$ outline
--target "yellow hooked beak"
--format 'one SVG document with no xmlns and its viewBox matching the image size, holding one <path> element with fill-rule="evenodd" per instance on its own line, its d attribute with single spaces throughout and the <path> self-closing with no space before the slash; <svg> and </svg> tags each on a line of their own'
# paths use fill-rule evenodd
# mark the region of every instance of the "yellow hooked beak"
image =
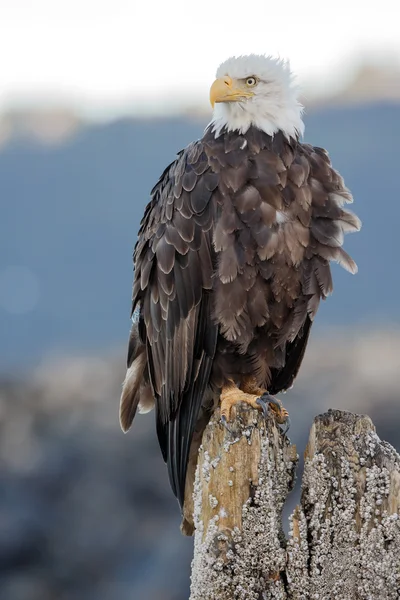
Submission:
<svg viewBox="0 0 400 600">
<path fill-rule="evenodd" d="M 215 103 L 224 102 L 239 102 L 251 97 L 255 94 L 242 87 L 228 76 L 224 76 L 215 80 L 210 89 L 210 102 L 213 108 Z"/>
</svg>

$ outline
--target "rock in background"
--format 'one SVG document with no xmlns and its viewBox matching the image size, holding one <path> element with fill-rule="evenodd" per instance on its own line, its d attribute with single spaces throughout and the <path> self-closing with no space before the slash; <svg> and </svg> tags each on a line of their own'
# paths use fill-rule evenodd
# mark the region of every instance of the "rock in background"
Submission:
<svg viewBox="0 0 400 600">
<path fill-rule="evenodd" d="M 0 387 L 0 599 L 8 600 L 184 600 L 188 598 L 192 540 L 182 536 L 179 531 L 180 517 L 178 506 L 169 488 L 166 470 L 159 451 L 154 430 L 154 414 L 138 416 L 130 433 L 123 436 L 118 424 L 118 400 L 124 373 L 124 352 L 107 357 L 78 357 L 45 364 L 21 380 L 2 380 Z M 327 331 L 325 335 L 312 339 L 303 368 L 293 390 L 281 397 L 291 415 L 292 425 L 289 435 L 302 457 L 313 416 L 332 407 L 368 414 L 376 424 L 378 436 L 400 448 L 400 421 L 398 379 L 400 363 L 400 332 L 378 331 L 367 334 L 360 331 L 337 332 Z M 299 494 L 296 488 L 289 498 L 286 514 L 292 511 Z"/>
</svg>

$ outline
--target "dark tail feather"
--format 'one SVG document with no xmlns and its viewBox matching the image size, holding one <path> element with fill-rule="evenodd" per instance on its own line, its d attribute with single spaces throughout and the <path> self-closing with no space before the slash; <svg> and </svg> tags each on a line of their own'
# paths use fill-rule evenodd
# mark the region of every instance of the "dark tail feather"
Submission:
<svg viewBox="0 0 400 600">
<path fill-rule="evenodd" d="M 187 467 L 192 439 L 197 422 L 202 402 L 208 383 L 211 371 L 212 361 L 211 357 L 205 357 L 202 362 L 197 379 L 183 398 L 175 419 L 169 423 L 169 442 L 168 446 L 169 450 L 167 458 L 168 472 L 170 481 L 173 491 L 179 502 L 181 509 L 183 508 L 185 489 Z"/>
<path fill-rule="evenodd" d="M 201 406 L 209 381 L 217 340 L 218 328 L 208 322 L 207 316 L 209 312 L 209 296 L 205 294 L 203 298 L 198 323 L 194 353 L 194 365 L 200 364 L 196 378 L 190 382 L 188 389 L 184 392 L 175 415 L 169 422 L 163 424 L 159 414 L 157 414 L 157 433 L 164 459 L 167 463 L 170 482 L 173 491 L 182 509 L 184 500 L 187 467 L 190 449 Z M 196 367 L 194 366 L 191 373 L 196 372 Z"/>
</svg>

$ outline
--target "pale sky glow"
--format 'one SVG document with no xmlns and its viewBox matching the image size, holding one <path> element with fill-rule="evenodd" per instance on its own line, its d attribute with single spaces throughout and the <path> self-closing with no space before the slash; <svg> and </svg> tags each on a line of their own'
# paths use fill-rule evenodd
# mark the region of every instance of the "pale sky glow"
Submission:
<svg viewBox="0 0 400 600">
<path fill-rule="evenodd" d="M 331 2 L 316 0 L 273 2 L 266 0 L 227 1 L 223 0 L 167 0 L 157 2 L 129 0 L 0 0 L 0 111 L 14 100 L 66 98 L 87 110 L 100 111 L 107 108 L 112 111 L 135 103 L 146 104 L 148 108 L 180 100 L 183 105 L 189 101 L 200 105 L 208 103 L 208 90 L 218 65 L 230 55 L 253 52 L 277 55 L 290 59 L 291 65 L 300 82 L 312 81 L 321 90 L 328 89 L 341 75 L 345 76 L 362 53 L 389 52 L 400 61 L 400 37 L 395 0 L 366 1 L 338 0 Z"/>
</svg>

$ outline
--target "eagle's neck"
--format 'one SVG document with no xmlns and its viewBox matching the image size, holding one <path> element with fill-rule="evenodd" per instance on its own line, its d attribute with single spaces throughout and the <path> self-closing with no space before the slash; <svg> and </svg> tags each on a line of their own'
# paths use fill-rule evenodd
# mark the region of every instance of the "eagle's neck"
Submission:
<svg viewBox="0 0 400 600">
<path fill-rule="evenodd" d="M 210 125 L 215 133 L 215 138 L 219 136 L 223 130 L 228 131 L 236 131 L 241 134 L 246 133 L 251 126 L 258 128 L 268 135 L 272 136 L 279 131 L 283 133 L 287 139 L 297 138 L 304 133 L 304 124 L 302 118 L 303 107 L 294 97 L 290 102 L 279 103 L 272 100 L 266 103 L 265 99 L 261 102 L 254 101 L 242 103 L 219 103 L 215 105 L 213 116 Z"/>
</svg>

